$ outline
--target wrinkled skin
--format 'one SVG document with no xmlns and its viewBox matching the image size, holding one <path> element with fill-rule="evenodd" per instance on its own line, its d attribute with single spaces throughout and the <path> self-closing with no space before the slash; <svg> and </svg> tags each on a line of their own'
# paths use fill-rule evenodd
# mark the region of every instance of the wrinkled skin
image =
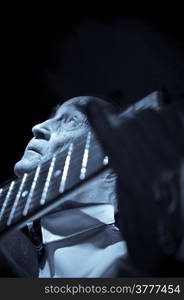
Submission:
<svg viewBox="0 0 184 300">
<path fill-rule="evenodd" d="M 88 102 L 95 100 L 102 104 L 104 108 L 105 107 L 111 106 L 104 101 L 98 98 L 87 97 L 79 97 L 73 98 L 69 100 L 60 106 L 56 111 L 55 115 L 42 123 L 37 125 L 32 128 L 33 136 L 31 140 L 28 144 L 26 148 L 22 158 L 15 165 L 14 171 L 17 176 L 22 176 L 25 172 L 29 172 L 35 168 L 40 162 L 48 160 L 52 155 L 62 151 L 67 148 L 71 141 L 77 142 L 80 138 L 82 136 L 88 132 L 89 128 L 85 114 L 83 110 Z"/>
<path fill-rule="evenodd" d="M 86 107 L 90 102 L 97 101 L 106 110 L 112 110 L 112 105 L 96 97 L 82 96 L 84 97 L 79 97 L 73 98 L 58 107 L 54 115 L 44 122 L 32 127 L 33 137 L 27 146 L 21 160 L 16 163 L 14 170 L 15 174 L 20 177 L 26 172 L 29 172 L 39 165 L 39 163 L 48 160 L 52 155 L 63 151 L 67 148 L 71 142 L 78 143 L 83 136 L 87 134 L 90 128 L 88 124 L 85 112 Z M 112 172 L 107 171 L 91 183 L 86 185 L 85 189 L 77 190 L 75 194 L 72 194 L 62 208 L 68 208 L 79 202 L 83 204 L 108 203 L 114 203 L 116 211 L 117 207 L 117 203 L 114 191 L 115 185 L 114 175 L 111 176 Z"/>
<path fill-rule="evenodd" d="M 15 174 L 19 177 L 23 176 L 24 173 L 28 173 L 37 167 L 41 163 L 48 160 L 53 155 L 63 151 L 66 149 L 71 141 L 77 143 L 83 135 L 87 133 L 89 129 L 86 116 L 84 112 L 87 103 L 94 100 L 98 101 L 104 108 L 110 105 L 98 98 L 86 97 L 76 97 L 66 102 L 58 107 L 54 115 L 44 122 L 33 127 L 33 137 L 28 144 L 22 157 L 15 165 L 14 170 Z M 35 277 L 38 271 L 38 264 L 35 251 L 30 245 L 26 245 L 31 242 L 24 236 L 22 232 L 16 232 L 14 240 L 11 235 L 1 244 L 0 253 L 0 276 L 9 277 Z M 68 198 L 63 207 L 60 205 L 60 209 L 72 208 L 78 206 L 88 204 L 112 203 L 116 205 L 116 198 L 114 192 L 114 178 L 111 185 L 108 173 L 102 175 L 99 179 L 92 182 L 85 187 L 85 188 L 74 193 Z M 19 255 L 23 251 L 27 256 L 24 257 Z M 26 259 L 31 256 L 33 260 L 29 266 L 30 260 Z M 26 260 L 29 265 L 24 265 Z M 26 268 L 27 273 L 23 273 Z M 13 242 L 18 240 L 18 243 Z M 6 251 L 3 250 L 6 246 Z"/>
</svg>

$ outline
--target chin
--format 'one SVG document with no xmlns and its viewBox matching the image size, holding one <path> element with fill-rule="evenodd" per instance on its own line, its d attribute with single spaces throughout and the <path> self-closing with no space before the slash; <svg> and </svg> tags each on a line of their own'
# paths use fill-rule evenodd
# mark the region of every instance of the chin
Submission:
<svg viewBox="0 0 184 300">
<path fill-rule="evenodd" d="M 14 168 L 14 172 L 16 176 L 20 177 L 24 175 L 26 173 L 28 173 L 35 169 L 38 165 L 41 159 L 40 158 L 40 154 L 39 157 L 35 155 L 35 157 L 30 158 L 26 158 L 24 157 L 19 161 L 15 164 Z"/>
</svg>

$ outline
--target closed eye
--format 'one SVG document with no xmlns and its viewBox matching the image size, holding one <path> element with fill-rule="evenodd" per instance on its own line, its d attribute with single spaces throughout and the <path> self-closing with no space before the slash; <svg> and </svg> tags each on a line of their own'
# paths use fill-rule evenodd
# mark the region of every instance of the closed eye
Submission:
<svg viewBox="0 0 184 300">
<path fill-rule="evenodd" d="M 82 124 L 82 120 L 80 120 L 80 118 L 76 115 L 69 115 L 66 114 L 62 115 L 59 119 L 58 117 L 58 121 L 62 128 L 66 129 L 67 130 L 72 130 L 78 127 Z"/>
</svg>

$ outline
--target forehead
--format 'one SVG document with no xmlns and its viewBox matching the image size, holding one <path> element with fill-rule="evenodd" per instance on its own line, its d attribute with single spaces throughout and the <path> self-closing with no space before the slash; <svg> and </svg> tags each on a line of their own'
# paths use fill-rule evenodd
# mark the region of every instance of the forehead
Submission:
<svg viewBox="0 0 184 300">
<path fill-rule="evenodd" d="M 55 115 L 61 114 L 66 112 L 69 113 L 73 113 L 79 111 L 81 112 L 82 108 L 82 106 L 85 106 L 88 102 L 89 100 L 86 98 L 83 99 L 82 97 L 75 97 L 77 98 L 73 98 L 67 101 L 61 105 L 56 109 L 56 111 Z"/>
<path fill-rule="evenodd" d="M 85 96 L 80 96 L 82 97 L 78 97 L 72 98 L 68 100 L 64 103 L 56 108 L 54 115 L 56 116 L 60 115 L 64 113 L 72 113 L 70 114 L 77 112 L 83 113 L 83 108 L 85 108 L 88 103 L 96 101 L 105 107 L 110 106 L 112 105 L 103 100 L 99 98 L 95 97 Z"/>
</svg>

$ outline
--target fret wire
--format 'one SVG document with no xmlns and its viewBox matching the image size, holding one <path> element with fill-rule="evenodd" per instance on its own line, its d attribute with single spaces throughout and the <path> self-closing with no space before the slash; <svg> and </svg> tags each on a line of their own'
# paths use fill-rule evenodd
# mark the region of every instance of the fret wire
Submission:
<svg viewBox="0 0 184 300">
<path fill-rule="evenodd" d="M 32 204 L 30 207 L 31 208 L 36 204 L 37 200 L 37 199 L 40 195 L 40 191 L 39 188 L 35 191 L 38 192 L 34 194 L 34 198 L 36 199 L 33 199 Z M 77 157 L 74 157 L 77 159 L 74 159 L 75 165 L 72 167 L 76 167 L 77 166 L 78 168 L 78 163 L 81 159 L 81 157 L 80 159 L 78 155 Z M 93 157 L 95 160 L 95 156 L 98 155 L 99 155 L 97 151 L 96 152 L 96 147 L 93 147 L 92 150 L 93 153 L 94 151 Z M 25 204 L 21 205 L 17 211 L 17 215 L 21 213 L 19 212 L 23 210 L 22 209 L 24 205 Z M 55 188 L 54 186 L 52 189 L 51 187 L 51 193 Z"/>
<path fill-rule="evenodd" d="M 75 164 L 74 163 L 74 168 L 77 167 L 77 169 L 80 161 L 81 161 L 81 157 L 80 159 L 79 156 L 75 159 L 73 159 L 73 160 Z M 42 190 L 38 187 L 36 190 L 36 193 L 34 195 L 35 198 L 40 195 L 41 192 L 39 191 Z M 95 158 L 97 152 L 95 147 L 94 149 L 93 147 L 92 151 L 94 151 L 94 153 L 93 157 Z M 29 182 L 27 179 L 27 184 Z M 22 204 L 21 207 L 22 209 Z M 11 211 L 11 208 L 10 209 Z"/>
<path fill-rule="evenodd" d="M 3 201 L 3 205 L 0 212 L 0 222 L 4 213 L 4 211 L 8 202 L 12 191 L 15 183 L 15 181 L 12 181 L 9 187 L 9 189 L 4 202 Z"/>
<path fill-rule="evenodd" d="M 95 140 L 91 140 L 91 150 L 99 147 L 99 143 Z M 41 165 L 43 172 L 46 168 L 47 169 L 51 159 L 41 164 Z M 27 181 L 28 183 L 34 179 L 32 179 L 34 172 L 35 174 L 35 170 L 34 170 L 28 173 L 28 179 Z M 84 150 L 80 149 L 79 150 L 76 155 L 76 156 L 72 157 L 74 158 L 72 159 L 77 161 L 80 157 L 80 154 L 84 152 L 82 151 Z M 56 156 L 58 157 L 58 160 L 62 160 L 63 158 L 63 152 L 59 152 Z M 6 188 L 6 185 L 3 189 L 3 193 L 4 195 L 9 188 L 9 185 L 8 184 Z M 80 142 L 76 145 L 78 146 L 82 144 L 82 142 Z M 15 178 L 16 182 L 21 181 L 20 179 L 16 179 Z M 74 154 L 75 156 L 75 153 Z"/>
<path fill-rule="evenodd" d="M 98 171 L 101 171 L 99 170 L 104 168 L 103 167 L 99 169 L 98 167 Z M 34 210 L 32 212 L 34 215 Z M 19 220 L 21 219 L 17 219 L 17 221 Z M 18 218 L 20 215 L 19 213 Z M 93 174 L 92 172 L 91 175 Z M 54 199 L 49 199 L 52 200 Z M 38 208 L 37 206 L 36 208 Z M 97 170 L 96 169 L 96 171 L 97 171 Z M 56 197 L 56 196 L 55 195 L 55 197 Z M 49 202 L 48 201 L 48 203 L 49 203 Z M 35 208 L 35 207 L 34 206 L 34 208 Z M 52 210 L 51 211 L 52 213 Z"/>
<path fill-rule="evenodd" d="M 97 140 L 92 140 L 90 141 L 94 143 L 91 143 L 91 150 L 93 158 L 95 158 L 97 154 L 98 155 L 103 155 L 103 153 L 101 149 L 102 148 L 98 146 L 100 145 L 95 141 Z M 34 194 L 34 198 L 31 204 L 30 208 L 34 208 L 35 205 L 38 199 L 38 197 L 40 197 L 40 188 L 36 189 L 36 193 Z M 80 147 L 80 151 L 77 152 L 77 155 L 74 155 L 72 159 L 73 159 L 72 162 L 73 160 L 78 168 L 79 161 L 81 161 L 81 155 L 78 155 L 79 152 L 83 153 L 82 152 Z M 16 211 L 16 215 L 18 216 L 20 215 L 20 211 L 22 211 L 23 204 L 20 205 L 19 203 L 18 209 Z M 55 189 L 54 185 L 52 189 L 51 187 L 51 191 L 52 193 Z M 60 154 L 59 157 L 62 153 L 62 157 L 63 159 L 63 152 L 61 153 L 58 154 Z M 41 166 L 45 166 L 43 163 Z M 10 206 L 10 203 L 7 204 Z M 48 162 L 47 160 L 47 164 L 48 166 Z M 72 166 L 75 167 L 75 166 L 76 165 Z M 98 148 L 98 152 L 97 150 Z"/>
<path fill-rule="evenodd" d="M 35 174 L 31 187 L 26 203 L 26 204 L 23 211 L 23 215 L 26 216 L 28 212 L 30 204 L 32 200 L 32 198 L 36 185 L 40 171 L 41 168 L 40 165 L 39 165 L 36 170 Z"/>
<path fill-rule="evenodd" d="M 50 164 L 50 162 L 53 156 L 50 159 L 42 163 L 41 164 L 42 169 L 43 171 L 47 169 Z M 55 154 L 56 158 L 58 158 L 58 160 L 62 160 L 65 156 L 64 156 L 63 152 L 58 152 L 60 153 Z M 28 182 L 32 181 L 32 178 L 29 177 L 33 177 L 34 173 L 35 173 L 35 169 L 31 171 L 28 174 L 28 178 L 31 178 L 27 180 L 29 181 Z M 3 184 L 0 185 L 3 186 L 3 191 L 4 195 L 8 190 L 9 188 L 9 184 L 6 184 L 4 187 Z M 17 178 L 16 177 L 14 181 L 19 182 L 21 182 L 21 179 Z M 78 146 L 82 144 L 81 140 L 79 143 L 78 141 Z M 79 150 L 77 154 L 81 152 Z M 94 144 L 95 147 L 98 145 Z M 76 158 L 77 159 L 78 159 L 77 155 Z"/>
<path fill-rule="evenodd" d="M 40 202 L 41 205 L 45 204 L 45 201 L 47 194 L 50 182 L 50 181 L 54 167 L 55 162 L 56 158 L 56 157 L 55 155 L 52 159 L 51 164 L 49 168 L 48 175 L 46 179 L 45 185 L 43 191 Z"/>
<path fill-rule="evenodd" d="M 14 202 L 13 205 L 13 206 L 8 219 L 7 224 L 9 226 L 11 225 L 12 221 L 15 211 L 16 208 L 22 192 L 27 176 L 27 173 L 25 173 L 22 179 L 22 181 L 20 185 L 19 189 Z"/>
<path fill-rule="evenodd" d="M 38 202 L 37 201 L 33 201 L 35 202 L 32 202 L 30 206 L 30 210 L 33 208 L 37 209 L 38 208 L 39 208 Z M 21 213 L 22 209 L 22 206 L 17 213 L 16 211 L 16 217 L 19 217 Z M 51 199 L 52 200 L 51 198 L 49 201 L 49 203 Z M 56 195 L 53 196 L 56 197 Z M 37 206 L 34 205 L 37 204 Z M 31 211 L 34 212 L 34 210 Z M 58 194 L 57 196 L 59 196 Z M 54 190 L 55 192 L 55 189 Z"/>
<path fill-rule="evenodd" d="M 32 180 L 28 180 L 28 176 L 26 182 L 26 189 L 28 186 L 28 190 L 25 189 L 22 193 L 21 198 L 20 200 L 17 208 L 16 211 L 18 211 L 18 209 L 20 206 L 23 212 L 25 206 L 26 200 L 29 195 L 30 189 L 32 184 L 33 178 Z M 39 198 L 40 200 L 42 190 L 41 192 L 42 186 L 41 188 L 37 187 L 36 192 L 35 190 L 34 196 L 38 196 L 39 195 L 40 197 Z M 8 202 L 6 209 L 6 212 L 11 210 L 12 204 L 11 202 Z M 18 183 L 17 185 L 18 181 L 20 185 L 20 180 L 16 181 L 15 182 L 18 187 Z M 40 174 L 44 175 L 41 177 L 45 176 L 45 171 L 42 173 Z M 4 215 L 7 215 L 7 213 L 4 213 Z M 25 193 L 25 197 L 24 195 Z M 29 174 L 28 175 L 29 177 Z"/>
<path fill-rule="evenodd" d="M 61 182 L 59 189 L 60 194 L 61 193 L 64 192 L 66 180 L 67 176 L 70 163 L 72 151 L 73 151 L 73 143 L 71 143 L 69 147 L 68 153 L 65 161 L 63 172 Z"/>
<path fill-rule="evenodd" d="M 36 192 L 34 195 L 35 200 L 34 198 L 32 202 L 34 205 L 37 201 L 38 203 L 37 199 L 37 195 L 39 198 L 40 194 L 40 189 L 38 188 L 37 187 Z M 20 205 L 19 208 L 21 209 L 17 210 L 17 212 L 21 212 L 19 211 L 23 209 L 22 208 L 25 204 L 24 203 Z M 76 166 L 77 166 L 77 169 L 79 164 L 78 163 L 81 159 L 77 161 L 74 162 L 78 162 L 73 166 L 75 170 Z M 52 189 L 51 187 L 51 192 L 56 189 L 55 188 L 54 185 Z M 95 153 L 96 155 L 96 152 Z"/>
<path fill-rule="evenodd" d="M 86 170 L 88 159 L 89 150 L 91 138 L 91 132 L 88 132 L 87 139 L 86 138 L 86 143 L 83 157 L 82 166 L 80 175 L 80 179 L 83 180 L 85 178 L 86 174 Z"/>
</svg>

